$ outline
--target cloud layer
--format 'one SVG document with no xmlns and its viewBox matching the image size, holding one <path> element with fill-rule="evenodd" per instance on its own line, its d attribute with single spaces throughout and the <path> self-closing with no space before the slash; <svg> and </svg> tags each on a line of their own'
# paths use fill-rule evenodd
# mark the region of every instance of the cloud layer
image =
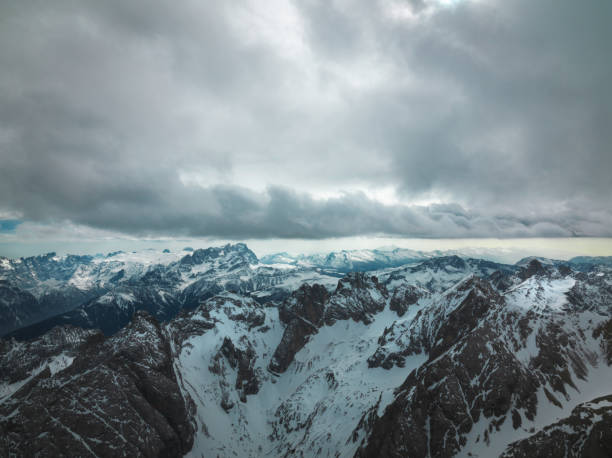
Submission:
<svg viewBox="0 0 612 458">
<path fill-rule="evenodd" d="M 134 235 L 218 236 L 226 238 L 323 237 L 380 234 L 420 237 L 612 236 L 612 150 L 612 62 L 610 58 L 612 4 L 606 2 L 459 0 L 454 2 L 414 1 L 198 2 L 106 2 L 61 0 L 53 3 L 21 2 L 0 6 L 0 215 L 43 224 L 73 224 Z"/>
</svg>

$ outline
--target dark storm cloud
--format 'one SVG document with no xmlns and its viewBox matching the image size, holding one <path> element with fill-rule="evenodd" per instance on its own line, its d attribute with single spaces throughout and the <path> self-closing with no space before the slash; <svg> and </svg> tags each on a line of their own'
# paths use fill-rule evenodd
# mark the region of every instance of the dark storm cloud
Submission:
<svg viewBox="0 0 612 458">
<path fill-rule="evenodd" d="M 72 223 L 131 234 L 208 235 L 223 237 L 322 237 L 367 234 L 389 234 L 421 237 L 612 235 L 612 150 L 612 62 L 610 58 L 612 6 L 609 2 L 521 1 L 459 1 L 449 7 L 421 0 L 404 2 L 303 2 L 292 4 L 168 2 L 14 2 L 0 6 L 0 211 L 26 221 Z M 379 189 L 395 189 L 397 198 L 383 203 L 375 198 Z"/>
<path fill-rule="evenodd" d="M 413 65 L 423 65 L 425 72 L 440 75 L 456 84 L 462 100 L 449 103 L 451 110 L 441 118 L 446 134 L 431 142 L 432 132 L 425 130 L 425 138 L 417 133 L 413 138 L 425 140 L 426 144 L 407 144 L 408 148 L 420 151 L 416 157 L 426 154 L 434 166 L 424 172 L 428 179 L 424 186 L 448 187 L 456 194 L 464 192 L 467 198 L 492 203 L 500 199 L 510 204 L 517 199 L 545 199 L 554 202 L 573 199 L 578 193 L 601 204 L 611 188 L 612 155 L 610 149 L 612 137 L 607 126 L 611 125 L 612 92 L 609 83 L 612 72 L 612 61 L 603 56 L 610 51 L 611 34 L 608 21 L 612 16 L 612 5 L 608 2 L 545 2 L 510 2 L 499 12 L 484 3 L 471 5 L 440 15 L 440 27 L 452 33 L 448 35 L 427 32 L 411 49 Z M 406 190 L 412 190 L 413 159 L 407 154 L 397 156 L 403 175 Z"/>
<path fill-rule="evenodd" d="M 179 193 L 161 193 L 153 186 L 123 186 L 116 180 L 117 189 L 114 194 L 101 197 L 97 188 L 80 196 L 77 202 L 62 201 L 63 205 L 49 205 L 48 218 L 58 221 L 70 214 L 73 223 L 144 236 L 171 234 L 179 236 L 213 236 L 229 238 L 322 238 L 361 234 L 410 235 L 414 237 L 487 237 L 493 234 L 508 237 L 551 236 L 575 236 L 582 227 L 587 227 L 591 233 L 598 235 L 605 234 L 607 229 L 597 217 L 593 221 L 575 220 L 568 214 L 539 215 L 533 218 L 510 214 L 485 214 L 468 211 L 457 204 L 442 204 L 423 206 L 384 205 L 360 193 L 346 194 L 339 197 L 320 200 L 284 188 L 272 187 L 261 193 L 255 193 L 245 188 L 222 186 L 215 186 L 207 189 L 193 188 L 186 191 L 177 185 L 174 189 L 182 189 Z"/>
</svg>

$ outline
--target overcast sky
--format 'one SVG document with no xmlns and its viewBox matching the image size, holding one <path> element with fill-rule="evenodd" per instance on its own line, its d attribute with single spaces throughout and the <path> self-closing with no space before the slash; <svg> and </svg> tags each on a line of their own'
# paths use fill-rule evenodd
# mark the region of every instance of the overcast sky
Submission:
<svg viewBox="0 0 612 458">
<path fill-rule="evenodd" d="M 115 237 L 213 237 L 227 239 L 299 238 L 303 239 L 379 235 L 402 237 L 495 237 L 612 236 L 612 1 L 508 0 L 218 1 L 6 1 L 0 3 L 0 242 Z"/>
</svg>

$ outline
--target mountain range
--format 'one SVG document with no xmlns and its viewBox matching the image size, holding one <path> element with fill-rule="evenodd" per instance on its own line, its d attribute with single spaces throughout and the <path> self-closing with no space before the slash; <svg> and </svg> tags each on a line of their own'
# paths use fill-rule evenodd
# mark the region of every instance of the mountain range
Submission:
<svg viewBox="0 0 612 458">
<path fill-rule="evenodd" d="M 369 456 L 410 457 L 499 456 L 510 457 L 612 457 L 612 277 L 610 258 L 580 257 L 565 261 L 528 257 L 513 265 L 443 253 L 427 253 L 401 249 L 341 251 L 322 255 L 294 256 L 282 253 L 259 258 L 244 243 L 179 252 L 151 251 L 90 256 L 48 255 L 17 259 L 0 258 L 0 419 L 0 456 Z"/>
</svg>

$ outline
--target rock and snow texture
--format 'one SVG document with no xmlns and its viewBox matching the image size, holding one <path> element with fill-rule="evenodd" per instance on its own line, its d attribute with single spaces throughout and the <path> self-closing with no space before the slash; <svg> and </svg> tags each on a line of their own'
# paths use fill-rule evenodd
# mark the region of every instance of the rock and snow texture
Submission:
<svg viewBox="0 0 612 458">
<path fill-rule="evenodd" d="M 504 453 L 502 458 L 525 457 L 561 457 L 606 458 L 612 456 L 612 395 L 607 395 L 578 405 L 568 417 L 544 428 L 539 432 L 528 438 L 512 443 Z"/>
<path fill-rule="evenodd" d="M 191 309 L 196 307 L 204 300 L 227 291 L 255 297 L 259 302 L 280 301 L 304 283 L 319 283 L 333 289 L 340 274 L 323 273 L 313 268 L 288 265 L 266 265 L 260 263 L 255 255 L 246 245 L 239 243 L 187 252 L 171 253 L 149 251 L 134 253 L 117 252 L 104 256 L 56 256 L 52 253 L 48 255 L 15 260 L 4 259 L 0 267 L 0 335 L 13 331 L 15 336 L 22 339 L 36 337 L 59 325 L 73 325 L 88 328 L 97 328 L 110 335 L 126 325 L 135 311 L 145 310 L 160 320 L 170 320 L 183 308 Z"/>
<path fill-rule="evenodd" d="M 412 369 L 425 360 L 421 354 L 413 356 L 404 367 L 387 371 L 381 368 L 369 369 L 366 361 L 374 351 L 385 324 L 398 316 L 386 307 L 388 301 L 375 279 L 351 276 L 339 283 L 335 292 L 331 293 L 319 285 L 301 287 L 280 308 L 263 306 L 235 296 L 222 296 L 212 299 L 181 319 L 195 322 L 201 331 L 183 333 L 184 323 L 175 320 L 168 325 L 168 332 L 175 336 L 176 368 L 186 395 L 193 399 L 197 407 L 196 421 L 198 432 L 190 456 L 336 456 L 353 456 L 363 435 L 357 428 L 365 412 L 373 408 L 382 408 L 393 398 L 393 391 Z M 370 299 L 363 304 L 366 310 L 378 309 L 364 322 L 364 310 L 354 310 L 357 297 Z M 346 291 L 346 283 L 361 282 L 353 297 Z M 335 313 L 327 325 L 324 316 L 327 309 Z M 338 318 L 340 306 L 346 311 L 345 318 Z M 279 354 L 287 355 L 279 362 Z"/>
<path fill-rule="evenodd" d="M 130 325 L 107 340 L 99 333 L 80 338 L 79 354 L 64 368 L 48 365 L 14 393 L 0 401 L 0 456 L 181 456 L 192 447 L 194 430 L 190 413 L 191 405 L 181 394 L 174 370 L 170 343 L 157 322 L 144 312 L 139 312 Z"/>
<path fill-rule="evenodd" d="M 6 340 L 0 340 L 0 384 L 0 403 L 6 398 L 10 396 L 37 375 L 47 368 L 52 375 L 69 366 L 77 355 L 81 346 L 89 339 L 100 333 L 94 330 L 85 330 L 78 328 L 67 326 L 56 328 L 37 339 L 27 342 L 19 342 L 14 339 Z"/>
<path fill-rule="evenodd" d="M 308 271 L 325 279 L 323 286 L 310 279 L 272 300 L 262 300 L 259 289 L 245 286 L 254 279 L 246 273 L 263 269 L 240 246 L 236 252 L 226 247 L 207 252 L 195 251 L 179 260 L 149 268 L 138 282 L 152 300 L 179 289 L 177 316 L 162 323 L 139 311 L 130 325 L 111 336 L 64 326 L 30 342 L 7 340 L 1 342 L 0 453 L 27 456 L 46 449 L 49 456 L 64 446 L 82 456 L 109 456 L 126 449 L 125 456 L 377 456 L 440 457 L 463 456 L 610 456 L 610 420 L 612 384 L 612 269 L 594 264 L 580 272 L 563 263 L 529 259 L 517 266 L 451 256 L 426 259 L 414 264 L 365 273 L 350 273 L 339 279 Z M 129 282 L 98 296 L 97 303 L 130 308 L 138 294 Z M 287 273 L 303 269 L 296 265 L 281 269 Z"/>
<path fill-rule="evenodd" d="M 425 262 L 420 266 L 381 272 L 381 280 L 362 274 L 351 274 L 341 280 L 333 292 L 310 284 L 299 289 L 278 308 L 262 308 L 265 318 L 256 327 L 230 318 L 231 313 L 207 306 L 206 320 L 218 323 L 200 336 L 192 336 L 177 360 L 187 390 L 197 405 L 199 429 L 207 432 L 196 437 L 192 456 L 212 454 L 247 456 L 497 456 L 514 441 L 531 436 L 546 425 L 569 415 L 575 406 L 612 390 L 606 381 L 612 376 L 609 365 L 610 341 L 610 273 L 594 272 L 587 274 L 531 263 L 521 269 L 454 257 Z M 232 347 L 239 348 L 247 376 L 240 376 Z M 492 286 L 501 269 L 508 291 Z M 246 396 L 243 386 L 255 387 Z"/>
<path fill-rule="evenodd" d="M 612 297 L 609 293 L 610 273 L 575 274 L 564 269 L 544 266 L 533 259 L 525 269 L 517 273 L 518 279 L 526 278 L 506 292 L 495 291 L 487 282 L 476 278 L 465 281 L 455 289 L 469 292 L 458 301 L 448 300 L 425 309 L 402 332 L 388 333 L 405 345 L 402 356 L 420 349 L 427 350 L 428 360 L 405 380 L 394 400 L 382 416 L 375 421 L 368 438 L 358 453 L 362 456 L 497 456 L 512 442 L 531 435 L 546 425 L 566 416 L 579 403 L 612 392 L 612 370 L 608 356 L 609 339 L 606 335 L 609 325 Z M 512 456 L 534 456 L 528 453 L 521 455 L 517 448 Z"/>
</svg>

